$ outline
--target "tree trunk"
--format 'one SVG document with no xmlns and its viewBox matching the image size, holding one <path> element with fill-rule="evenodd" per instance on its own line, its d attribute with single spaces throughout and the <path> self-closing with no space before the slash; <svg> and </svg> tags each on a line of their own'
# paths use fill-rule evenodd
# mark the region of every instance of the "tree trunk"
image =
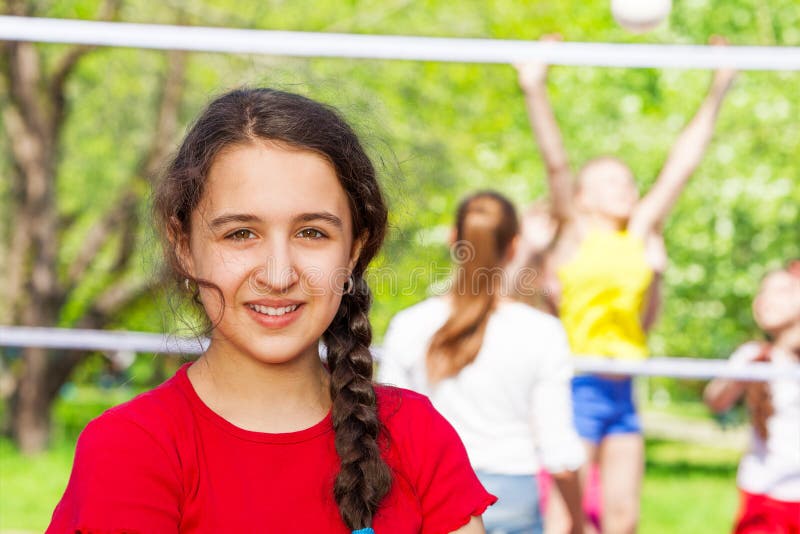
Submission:
<svg viewBox="0 0 800 534">
<path fill-rule="evenodd" d="M 50 356 L 45 348 L 29 347 L 23 350 L 23 357 L 25 364 L 15 392 L 11 400 L 11 435 L 25 455 L 37 453 L 45 449 L 49 441 L 50 421 L 50 401 L 47 397 L 47 392 L 44 386 L 47 373 L 47 363 Z"/>
<path fill-rule="evenodd" d="M 69 77 L 82 57 L 93 48 L 81 45 L 71 48 L 45 70 L 35 45 L 24 42 L 0 42 L 0 74 L 9 98 L 2 115 L 2 123 L 10 141 L 10 153 L 15 173 L 12 203 L 14 231 L 0 245 L 13 252 L 0 266 L 8 323 L 29 326 L 52 326 L 58 324 L 59 314 L 69 296 L 83 281 L 97 255 L 122 235 L 112 270 L 116 274 L 77 326 L 84 328 L 103 328 L 123 308 L 151 287 L 126 280 L 138 228 L 139 184 L 156 173 L 177 130 L 187 56 L 184 52 L 169 52 L 152 141 L 115 205 L 110 206 L 97 231 L 90 234 L 65 279 L 59 279 L 58 261 L 60 241 L 56 180 L 61 130 L 69 109 L 64 90 Z M 80 351 L 58 351 L 29 347 L 22 351 L 21 371 L 9 402 L 9 432 L 24 453 L 31 454 L 43 450 L 49 439 L 51 405 L 74 368 L 88 353 Z M 18 0 L 9 0 L 4 11 L 16 15 L 32 15 L 33 4 Z M 115 18 L 120 0 L 103 0 L 100 11 L 101 21 Z"/>
</svg>

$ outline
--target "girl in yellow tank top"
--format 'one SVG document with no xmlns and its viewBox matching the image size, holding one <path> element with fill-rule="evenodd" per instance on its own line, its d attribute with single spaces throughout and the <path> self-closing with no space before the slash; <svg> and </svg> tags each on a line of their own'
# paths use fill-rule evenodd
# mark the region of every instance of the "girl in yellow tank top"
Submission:
<svg viewBox="0 0 800 534">
<path fill-rule="evenodd" d="M 649 287 L 653 278 L 653 269 L 646 263 L 643 240 L 625 231 L 603 231 L 595 230 L 589 232 L 580 244 L 576 256 L 558 269 L 557 273 L 561 286 L 560 316 L 568 335 L 571 348 L 576 355 L 591 355 L 635 359 L 647 357 L 646 335 L 642 327 L 641 317 Z"/>
</svg>

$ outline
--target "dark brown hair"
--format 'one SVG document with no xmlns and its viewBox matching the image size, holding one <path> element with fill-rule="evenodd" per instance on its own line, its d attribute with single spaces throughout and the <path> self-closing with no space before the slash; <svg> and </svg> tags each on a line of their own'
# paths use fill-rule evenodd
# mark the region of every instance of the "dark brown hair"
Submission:
<svg viewBox="0 0 800 534">
<path fill-rule="evenodd" d="M 456 240 L 453 251 L 456 267 L 454 285 L 450 292 L 452 311 L 446 322 L 433 336 L 427 354 L 427 368 L 429 380 L 434 383 L 457 373 L 474 360 L 480 349 L 489 317 L 494 308 L 502 286 L 504 273 L 502 267 L 512 241 L 519 231 L 519 224 L 514 206 L 507 198 L 493 191 L 482 191 L 465 198 L 458 207 L 456 218 Z"/>
<path fill-rule="evenodd" d="M 351 530 L 369 527 L 381 501 L 389 491 L 392 479 L 390 469 L 381 457 L 377 439 L 381 428 L 377 413 L 377 402 L 372 380 L 373 364 L 370 348 L 372 334 L 368 313 L 371 302 L 371 293 L 363 277 L 366 267 L 379 250 L 385 236 L 387 223 L 387 208 L 377 181 L 375 169 L 354 131 L 334 109 L 302 96 L 272 89 L 257 88 L 234 90 L 212 101 L 187 134 L 154 194 L 154 216 L 159 229 L 164 233 L 164 253 L 174 281 L 180 283 L 189 278 L 197 286 L 216 288 L 211 282 L 192 278 L 182 265 L 176 249 L 189 241 L 191 214 L 201 200 L 209 170 L 216 156 L 225 148 L 267 140 L 282 143 L 296 149 L 312 151 L 326 158 L 333 166 L 341 185 L 348 197 L 352 218 L 354 238 L 364 238 L 364 243 L 352 273 L 353 289 L 343 296 L 337 314 L 322 336 L 327 349 L 327 362 L 331 377 L 330 390 L 336 449 L 340 459 L 340 469 L 334 485 L 334 495 L 344 522 Z M 192 293 L 196 303 L 198 292 L 196 288 Z"/>
</svg>

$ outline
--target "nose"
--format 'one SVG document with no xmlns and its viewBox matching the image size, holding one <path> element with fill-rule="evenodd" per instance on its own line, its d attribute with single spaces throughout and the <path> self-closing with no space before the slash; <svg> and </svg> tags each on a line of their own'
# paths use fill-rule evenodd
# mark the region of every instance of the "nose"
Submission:
<svg viewBox="0 0 800 534">
<path fill-rule="evenodd" d="M 261 255 L 262 260 L 251 272 L 249 279 L 249 285 L 255 293 L 261 295 L 286 293 L 290 289 L 298 282 L 299 276 L 295 267 L 292 251 L 288 243 L 281 240 L 271 240 L 263 249 Z"/>
</svg>

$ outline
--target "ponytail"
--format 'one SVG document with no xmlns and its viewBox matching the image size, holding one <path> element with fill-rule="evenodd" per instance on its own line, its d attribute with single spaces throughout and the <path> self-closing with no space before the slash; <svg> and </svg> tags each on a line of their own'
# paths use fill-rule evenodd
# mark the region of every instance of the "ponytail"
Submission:
<svg viewBox="0 0 800 534">
<path fill-rule="evenodd" d="M 433 336 L 427 354 L 427 368 L 429 380 L 434 383 L 457 373 L 476 358 L 482 344 L 489 317 L 495 306 L 502 284 L 504 273 L 502 269 L 504 258 L 519 228 L 515 209 L 509 200 L 495 192 L 480 192 L 462 201 L 458 209 L 456 227 L 457 239 L 454 250 L 454 258 L 457 262 L 455 282 L 450 294 L 452 308 L 451 315 L 445 323 Z"/>
<path fill-rule="evenodd" d="M 330 393 L 333 402 L 332 417 L 335 434 L 335 447 L 341 463 L 334 487 L 334 496 L 345 524 L 352 530 L 371 527 L 380 502 L 390 489 L 392 481 L 391 471 L 382 458 L 378 444 L 378 437 L 381 426 L 378 418 L 376 398 L 372 380 L 373 362 L 369 348 L 372 338 L 372 333 L 368 315 L 371 302 L 370 290 L 363 278 L 354 276 L 351 292 L 344 295 L 336 316 L 322 338 L 327 346 L 327 361 L 331 376 Z"/>
</svg>

